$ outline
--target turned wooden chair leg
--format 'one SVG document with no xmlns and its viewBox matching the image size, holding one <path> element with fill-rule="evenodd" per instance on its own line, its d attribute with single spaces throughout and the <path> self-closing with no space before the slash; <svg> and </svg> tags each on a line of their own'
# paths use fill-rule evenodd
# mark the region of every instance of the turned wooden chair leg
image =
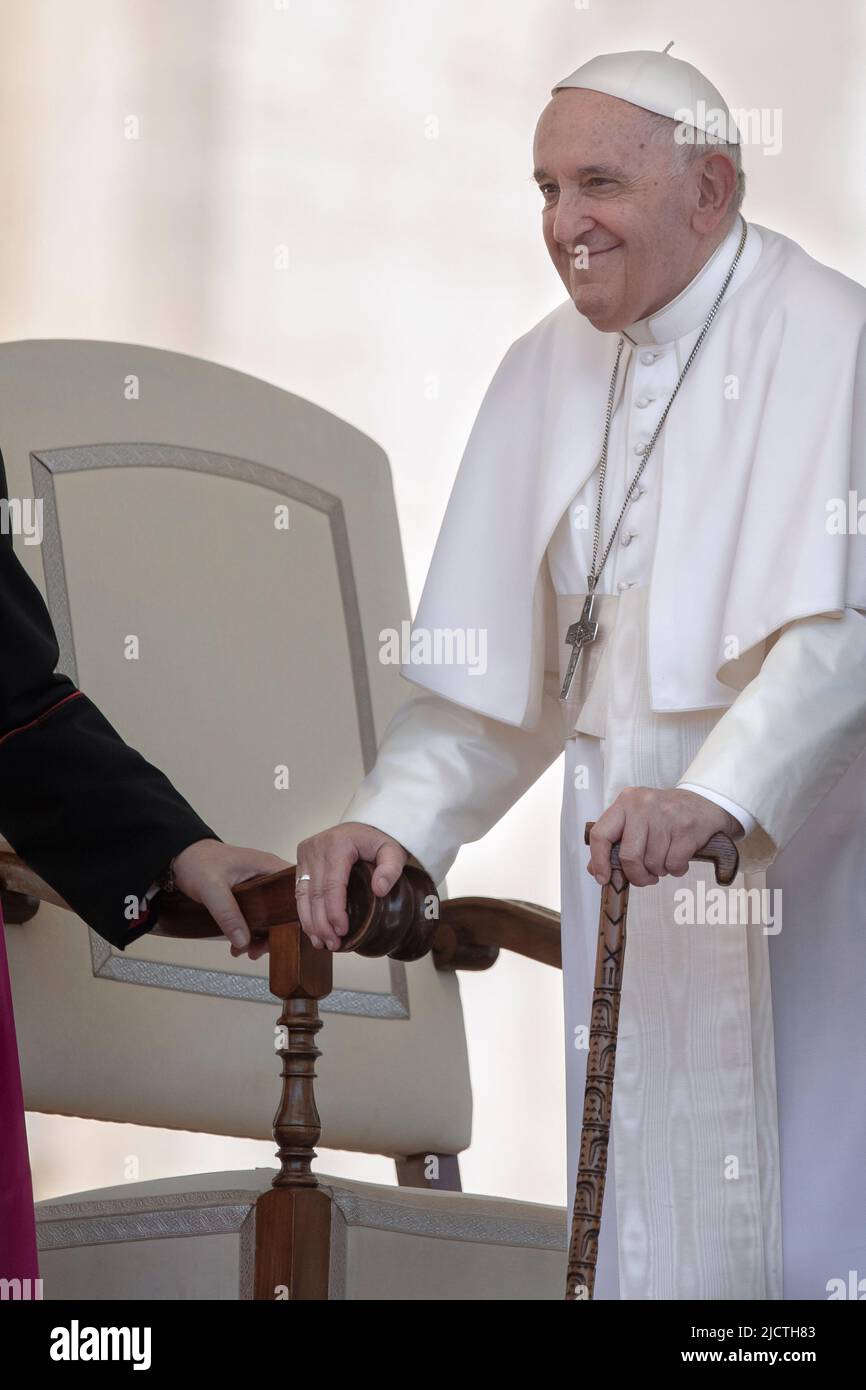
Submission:
<svg viewBox="0 0 866 1390">
<path fill-rule="evenodd" d="M 273 1124 L 280 1167 L 270 1190 L 259 1197 L 256 1204 L 255 1300 L 327 1301 L 330 1257 L 331 1204 L 329 1196 L 320 1189 L 311 1165 L 322 1129 L 314 1097 L 315 1063 L 320 1054 L 315 1037 L 322 1025 L 317 1004 L 332 991 L 333 959 L 329 950 L 316 950 L 295 921 L 270 928 L 270 990 L 283 1001 L 275 1048 L 282 1060 L 282 1096 Z"/>
</svg>

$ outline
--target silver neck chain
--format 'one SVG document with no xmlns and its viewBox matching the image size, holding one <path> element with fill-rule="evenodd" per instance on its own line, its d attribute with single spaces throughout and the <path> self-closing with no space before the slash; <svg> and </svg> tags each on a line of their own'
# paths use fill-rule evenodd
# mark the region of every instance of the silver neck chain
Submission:
<svg viewBox="0 0 866 1390">
<path fill-rule="evenodd" d="M 738 248 L 720 290 L 686 362 L 649 442 L 644 447 L 640 464 L 627 491 L 623 505 L 606 545 L 600 563 L 596 565 L 601 533 L 602 508 L 614 399 L 621 358 L 625 343 L 624 337 L 620 337 L 609 388 L 602 448 L 599 464 L 598 493 L 594 532 L 591 570 L 587 581 L 589 594 L 593 593 L 629 504 L 633 492 L 649 459 L 675 399 L 717 313 L 730 283 L 746 242 L 748 225 L 741 216 L 742 230 Z"/>
</svg>

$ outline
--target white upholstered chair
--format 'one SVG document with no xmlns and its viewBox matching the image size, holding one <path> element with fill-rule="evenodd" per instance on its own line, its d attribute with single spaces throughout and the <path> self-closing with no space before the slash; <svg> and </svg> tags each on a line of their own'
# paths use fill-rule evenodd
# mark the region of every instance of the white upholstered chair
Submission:
<svg viewBox="0 0 866 1390">
<path fill-rule="evenodd" d="M 273 851 L 293 862 L 298 840 L 336 821 L 375 755 L 378 737 L 407 690 L 395 667 L 378 662 L 379 632 L 409 615 L 388 459 L 374 442 L 326 411 L 254 378 L 194 358 L 129 345 L 81 341 L 28 341 L 1 346 L 2 444 L 11 494 L 43 501 L 44 539 L 18 552 L 47 596 L 61 646 L 61 667 L 94 699 L 127 740 L 162 768 L 223 838 Z M 333 1299 L 560 1299 L 565 1281 L 565 1209 L 460 1193 L 457 1156 L 470 1142 L 472 1103 L 458 980 L 427 956 L 412 963 L 342 953 L 334 959 L 334 989 L 321 1003 L 316 1095 L 325 1145 L 395 1157 L 401 1187 L 319 1178 L 332 1209 L 326 1295 Z M 31 921 L 6 927 L 26 1101 L 30 1110 L 240 1136 L 269 1138 L 279 1086 L 272 1037 L 279 1008 L 268 987 L 268 961 L 234 961 L 221 941 L 145 937 L 120 954 L 58 906 L 43 903 Z M 46 1298 L 252 1298 L 257 1198 L 269 1188 L 275 1169 L 258 1169 L 127 1184 L 40 1202 L 37 1212 Z"/>
</svg>

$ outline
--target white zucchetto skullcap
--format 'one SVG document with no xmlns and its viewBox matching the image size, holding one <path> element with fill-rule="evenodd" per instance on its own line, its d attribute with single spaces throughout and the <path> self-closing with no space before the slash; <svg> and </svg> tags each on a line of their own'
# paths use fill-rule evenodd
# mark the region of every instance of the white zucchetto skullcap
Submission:
<svg viewBox="0 0 866 1390">
<path fill-rule="evenodd" d="M 694 66 L 665 52 L 631 51 L 622 53 L 598 55 L 553 86 L 552 94 L 564 88 L 583 88 L 616 97 L 648 111 L 690 125 L 731 143 L 739 143 L 739 135 L 728 107 L 717 88 Z"/>
</svg>

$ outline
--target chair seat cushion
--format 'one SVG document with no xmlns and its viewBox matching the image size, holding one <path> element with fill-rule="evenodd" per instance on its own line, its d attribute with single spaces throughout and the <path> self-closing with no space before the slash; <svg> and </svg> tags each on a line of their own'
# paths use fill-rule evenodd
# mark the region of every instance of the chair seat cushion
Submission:
<svg viewBox="0 0 866 1390">
<path fill-rule="evenodd" d="M 254 1260 L 256 1198 L 270 1187 L 275 1169 L 261 1169 L 190 1175 L 78 1193 L 36 1204 L 41 1273 L 45 1299 L 198 1300 L 251 1298 Z M 566 1263 L 566 1209 L 478 1195 L 356 1182 L 319 1174 L 320 1185 L 333 1200 L 329 1293 L 332 1300 L 529 1300 L 563 1298 Z"/>
</svg>

